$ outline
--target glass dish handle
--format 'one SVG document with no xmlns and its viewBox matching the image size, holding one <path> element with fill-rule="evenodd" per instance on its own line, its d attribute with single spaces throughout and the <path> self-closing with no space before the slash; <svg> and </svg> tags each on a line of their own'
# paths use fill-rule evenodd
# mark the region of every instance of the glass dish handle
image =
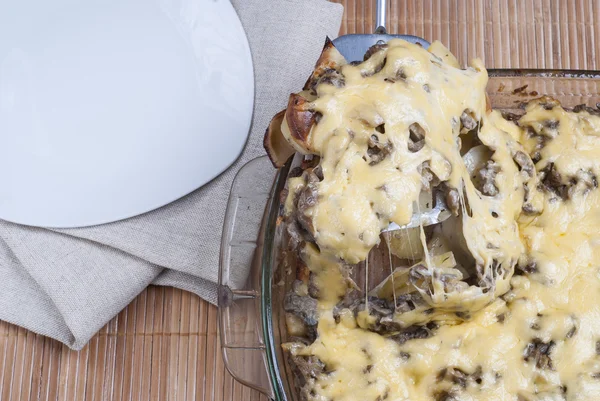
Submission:
<svg viewBox="0 0 600 401">
<path fill-rule="evenodd" d="M 250 161 L 241 168 L 234 179 L 227 206 L 221 243 L 218 297 L 218 321 L 223 359 L 227 369 L 236 380 L 273 398 L 273 391 L 269 377 L 265 353 L 265 345 L 262 328 L 260 306 L 261 290 L 260 286 L 261 272 L 260 258 L 262 249 L 264 211 L 270 197 L 273 180 L 277 172 L 267 157 L 262 157 Z"/>
</svg>

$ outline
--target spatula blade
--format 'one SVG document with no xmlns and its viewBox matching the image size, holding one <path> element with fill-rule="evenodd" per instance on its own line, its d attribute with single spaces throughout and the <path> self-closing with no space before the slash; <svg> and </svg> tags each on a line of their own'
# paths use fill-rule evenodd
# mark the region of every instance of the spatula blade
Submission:
<svg viewBox="0 0 600 401">
<path fill-rule="evenodd" d="M 378 34 L 348 34 L 336 38 L 333 42 L 335 46 L 346 59 L 348 62 L 363 60 L 364 55 L 369 48 L 374 45 L 380 43 L 384 43 L 392 39 L 402 39 L 411 43 L 420 44 L 425 48 L 429 47 L 430 43 L 424 39 L 411 35 L 400 35 Z"/>
</svg>

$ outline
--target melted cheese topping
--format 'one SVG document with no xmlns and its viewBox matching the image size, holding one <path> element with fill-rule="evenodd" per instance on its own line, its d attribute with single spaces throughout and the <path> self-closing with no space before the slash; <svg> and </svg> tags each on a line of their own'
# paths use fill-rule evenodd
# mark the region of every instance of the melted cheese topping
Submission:
<svg viewBox="0 0 600 401">
<path fill-rule="evenodd" d="M 425 163 L 437 179 L 445 182 L 463 199 L 462 228 L 468 249 L 480 271 L 481 286 L 450 288 L 435 277 L 439 274 L 425 255 L 430 285 L 425 283 L 419 290 L 431 306 L 443 310 L 470 310 L 479 309 L 507 290 L 514 266 L 523 250 L 515 220 L 523 206 L 523 182 L 534 179 L 521 173 L 511 158 L 521 147 L 514 137 L 497 127 L 494 122 L 503 118 L 497 113 L 486 116 L 486 91 L 487 75 L 480 61 L 475 61 L 469 70 L 458 69 L 445 48 L 437 43 L 433 47 L 441 56 L 401 40 L 391 40 L 387 48 L 376 53 L 361 65 L 344 65 L 341 70 L 345 84 L 342 88 L 326 84 L 320 84 L 309 108 L 322 115 L 309 137 L 312 150 L 319 156 L 323 179 L 315 185 L 319 201 L 303 212 L 312 223 L 315 240 L 322 253 L 353 263 L 362 261 L 379 241 L 380 232 L 391 222 L 403 225 L 411 220 L 423 188 L 422 169 Z M 493 151 L 493 160 L 499 168 L 495 182 L 499 195 L 493 198 L 484 196 L 475 188 L 461 155 L 459 136 L 462 117 L 466 112 L 486 121 L 478 136 L 482 143 Z M 287 203 L 288 214 L 293 212 L 293 201 L 303 184 L 303 177 L 290 180 L 290 193 Z M 424 133 L 424 144 L 417 149 L 411 147 L 411 128 L 416 126 Z M 388 154 L 375 161 L 368 148 L 373 141 L 382 145 Z M 458 270 L 455 277 L 462 277 Z"/>
<path fill-rule="evenodd" d="M 485 88 L 488 77 L 480 62 L 476 61 L 471 69 L 462 70 L 444 63 L 442 59 L 416 45 L 399 40 L 391 40 L 387 51 L 380 51 L 359 66 L 346 65 L 341 68 L 346 83 L 343 88 L 322 84 L 317 87 L 318 97 L 312 101 L 311 108 L 323 115 L 311 133 L 311 145 L 315 153 L 321 156 L 321 164 L 324 180 L 318 184 L 319 201 L 308 213 L 313 222 L 317 243 L 322 250 L 352 263 L 364 260 L 372 247 L 379 242 L 379 234 L 391 221 L 403 225 L 409 222 L 413 214 L 413 205 L 422 189 L 421 175 L 418 169 L 424 162 L 429 162 L 431 171 L 440 179 L 458 186 L 462 172 L 451 168 L 457 156 L 455 143 L 459 118 L 465 109 L 471 110 L 479 118 L 485 111 Z M 409 126 L 416 123 L 425 131 L 425 146 L 416 153 L 409 150 Z M 387 157 L 375 164 L 367 151 L 372 136 L 392 149 Z M 386 62 L 378 73 L 371 74 L 381 63 Z"/>
<path fill-rule="evenodd" d="M 323 116 L 311 134 L 324 177 L 318 186 L 319 201 L 307 211 L 313 221 L 316 245 L 308 244 L 303 251 L 303 259 L 315 277 L 315 285 L 320 288 L 318 336 L 311 345 L 284 345 L 295 356 L 316 356 L 327 368 L 316 375 L 309 399 L 322 401 L 449 400 L 600 400 L 600 195 L 597 178 L 600 173 L 600 117 L 585 112 L 571 113 L 545 99 L 529 104 L 518 125 L 503 119 L 499 112 L 485 113 L 486 72 L 478 61 L 467 71 L 458 70 L 455 59 L 438 43 L 431 47 L 439 56 L 402 41 L 390 41 L 388 51 L 374 54 L 366 63 L 386 61 L 380 73 L 364 77 L 365 64 L 342 67 L 346 82 L 343 89 L 321 84 L 312 105 Z M 464 268 L 458 261 L 425 256 L 425 271 L 433 277 L 428 287 L 409 281 L 407 268 L 398 269 L 371 294 L 390 299 L 392 286 L 397 290 L 392 296 L 417 290 L 431 309 L 394 313 L 393 320 L 403 328 L 434 321 L 429 337 L 401 341 L 367 330 L 374 322 L 367 309 L 355 314 L 349 309 L 335 310 L 348 287 L 340 258 L 352 264 L 365 259 L 389 221 L 406 224 L 423 187 L 418 167 L 428 161 L 432 172 L 461 194 L 462 212 L 450 230 L 462 232 L 461 245 L 474 262 L 481 284 L 448 288 L 439 277 L 443 273 L 462 281 Z M 493 196 L 483 195 L 473 181 L 473 171 L 457 143 L 458 119 L 467 108 L 482 122 L 478 137 L 497 167 L 493 183 L 497 193 Z M 368 140 L 373 135 L 392 144 L 392 152 L 378 164 L 369 164 Z M 425 146 L 417 152 L 408 151 L 409 126 L 415 122 L 425 129 Z M 303 185 L 301 178 L 290 179 L 290 194 L 285 207 L 289 213 L 293 208 L 292 195 Z M 401 69 L 406 79 L 391 84 L 382 78 L 394 75 Z M 521 153 L 532 156 L 536 168 L 520 164 Z M 513 276 L 517 263 L 525 273 Z M 467 311 L 470 318 L 450 318 Z M 384 133 L 374 129 L 384 123 Z"/>
</svg>

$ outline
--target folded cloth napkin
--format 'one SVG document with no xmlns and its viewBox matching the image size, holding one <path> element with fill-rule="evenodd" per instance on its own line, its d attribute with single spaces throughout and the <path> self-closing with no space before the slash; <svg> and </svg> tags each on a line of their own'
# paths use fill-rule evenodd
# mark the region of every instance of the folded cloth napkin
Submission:
<svg viewBox="0 0 600 401">
<path fill-rule="evenodd" d="M 326 36 L 336 37 L 340 24 L 343 6 L 323 0 L 269 0 L 268 4 L 263 0 L 232 0 L 248 36 L 254 64 L 255 82 L 255 102 L 251 133 L 241 157 L 223 174 L 197 191 L 163 208 L 119 222 L 98 226 L 75 229 L 50 229 L 29 227 L 0 221 L 0 319 L 56 339 L 75 349 L 81 349 L 97 331 L 128 304 L 149 284 L 168 285 L 191 291 L 212 303 L 216 303 L 216 284 L 218 277 L 219 248 L 225 209 L 233 178 L 238 170 L 248 161 L 264 154 L 262 138 L 271 116 L 285 107 L 289 94 L 301 87 L 318 57 Z M 271 179 L 273 171 L 265 172 L 265 176 Z"/>
</svg>

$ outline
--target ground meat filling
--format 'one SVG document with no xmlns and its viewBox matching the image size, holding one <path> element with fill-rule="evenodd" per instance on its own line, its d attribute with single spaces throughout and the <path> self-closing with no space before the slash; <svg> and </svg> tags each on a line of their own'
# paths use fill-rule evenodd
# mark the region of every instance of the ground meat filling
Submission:
<svg viewBox="0 0 600 401">
<path fill-rule="evenodd" d="M 546 110 L 553 110 L 555 107 L 560 106 L 560 103 L 555 99 L 551 97 L 547 96 L 544 96 L 538 100 L 539 104 Z"/>
<path fill-rule="evenodd" d="M 286 297 L 284 303 L 284 310 L 300 317 L 305 324 L 311 326 L 316 326 L 318 318 L 317 309 L 317 300 L 308 295 L 300 295 L 290 292 Z"/>
<path fill-rule="evenodd" d="M 310 285 L 307 295 L 302 291 L 303 285 L 302 280 L 297 280 L 294 284 L 292 291 L 288 292 L 285 297 L 283 307 L 286 312 L 291 314 L 298 318 L 301 321 L 305 328 L 305 335 L 304 339 L 310 343 L 314 341 L 316 337 L 316 329 L 318 322 L 318 311 L 317 309 L 318 303 L 317 299 L 310 294 Z"/>
<path fill-rule="evenodd" d="M 526 346 L 523 353 L 523 357 L 526 362 L 530 362 L 535 364 L 536 368 L 541 369 L 546 369 L 553 370 L 553 362 L 551 356 L 552 351 L 555 345 L 554 341 L 550 341 L 546 343 L 539 339 L 535 338 L 529 343 Z"/>
<path fill-rule="evenodd" d="M 368 297 L 368 311 L 369 315 L 375 317 L 374 323 L 367 327 L 362 327 L 368 330 L 382 334 L 398 331 L 400 328 L 393 320 L 394 307 L 393 303 L 385 299 L 374 297 Z M 341 312 L 345 309 L 351 311 L 356 318 L 358 313 L 365 310 L 365 298 L 360 292 L 355 290 L 336 305 L 333 312 L 334 317 L 338 322 Z"/>
<path fill-rule="evenodd" d="M 540 170 L 538 174 L 540 181 L 539 189 L 551 195 L 553 200 L 559 199 L 565 201 L 572 198 L 577 191 L 585 193 L 598 187 L 598 180 L 596 175 L 590 170 L 579 170 L 575 176 L 567 177 L 559 172 L 554 163 L 548 163 L 544 168 Z"/>
<path fill-rule="evenodd" d="M 539 270 L 535 261 L 529 261 L 527 262 L 522 264 L 518 264 L 516 267 L 515 272 L 516 275 L 520 275 L 525 274 L 530 275 L 535 274 L 539 272 Z"/>
<path fill-rule="evenodd" d="M 513 159 L 519 168 L 519 170 L 525 172 L 528 177 L 532 177 L 535 173 L 535 166 L 530 158 L 524 151 L 518 151 L 513 155 Z"/>
<path fill-rule="evenodd" d="M 457 189 L 451 187 L 447 185 L 441 185 L 440 190 L 445 194 L 444 198 L 447 206 L 454 216 L 458 216 L 460 212 L 461 204 L 460 195 Z"/>
<path fill-rule="evenodd" d="M 382 142 L 378 136 L 374 134 L 369 138 L 368 144 L 367 155 L 369 159 L 369 165 L 375 165 L 379 163 L 383 160 L 392 152 L 393 148 L 392 143 L 388 141 Z"/>
<path fill-rule="evenodd" d="M 321 294 L 321 290 L 317 283 L 316 282 L 316 274 L 312 272 L 310 272 L 308 285 L 307 289 L 308 291 L 308 295 L 313 298 L 318 300 L 319 299 Z"/>
<path fill-rule="evenodd" d="M 502 115 L 505 120 L 511 121 L 516 123 L 522 116 L 522 114 L 518 114 L 510 112 L 506 112 L 504 111 L 500 113 L 502 114 Z"/>
<path fill-rule="evenodd" d="M 318 198 L 317 184 L 322 180 L 322 173 L 319 167 L 306 169 L 302 175 L 305 185 L 296 194 L 294 199 L 295 211 L 292 216 L 288 219 L 287 230 L 290 237 L 290 244 L 293 249 L 299 249 L 299 245 L 304 241 L 314 242 L 314 237 L 315 233 L 311 217 L 306 213 L 308 209 L 316 205 Z"/>
<path fill-rule="evenodd" d="M 364 61 L 368 60 L 372 56 L 376 53 L 384 49 L 387 49 L 388 45 L 386 43 L 382 43 L 380 44 L 376 44 L 370 47 L 365 54 L 363 60 Z"/>
<path fill-rule="evenodd" d="M 445 293 L 458 292 L 465 290 L 468 286 L 467 282 L 462 281 L 462 277 L 456 269 L 453 273 L 449 271 L 443 272 L 439 269 L 434 267 L 433 274 L 427 266 L 420 264 L 411 268 L 409 275 L 409 282 L 422 293 L 434 293 L 434 280 L 441 282 Z"/>
<path fill-rule="evenodd" d="M 416 153 L 424 147 L 425 143 L 425 130 L 418 123 L 414 123 L 409 126 L 409 130 L 408 149 L 411 152 Z"/>
<path fill-rule="evenodd" d="M 558 130 L 559 122 L 556 120 L 545 120 L 542 124 L 530 125 L 526 124 L 522 126 L 526 130 L 528 137 L 536 139 L 536 144 L 531 156 L 533 163 L 538 163 L 541 159 L 541 155 L 540 150 L 542 149 L 558 135 Z M 545 107 L 549 107 L 547 103 Z"/>
<path fill-rule="evenodd" d="M 383 80 L 389 83 L 394 83 L 398 81 L 405 81 L 407 77 L 403 69 L 398 69 L 393 77 L 387 77 Z"/>
<path fill-rule="evenodd" d="M 482 384 L 483 379 L 482 376 L 482 369 L 480 365 L 473 373 L 468 373 L 457 367 L 450 367 L 442 369 L 437 375 L 437 382 L 448 382 L 458 386 L 459 387 L 464 389 L 469 385 L 475 384 L 478 385 Z"/>
<path fill-rule="evenodd" d="M 523 186 L 524 193 L 522 210 L 524 214 L 529 216 L 538 215 L 542 212 L 533 205 L 532 199 L 533 195 L 532 191 L 526 182 Z M 534 191 L 538 189 L 534 189 Z"/>
<path fill-rule="evenodd" d="M 480 169 L 477 174 L 479 179 L 475 183 L 477 188 L 483 195 L 490 196 L 496 196 L 499 192 L 497 187 L 495 183 L 496 176 L 500 170 L 500 166 L 496 162 L 492 160 L 488 160 L 485 165 L 485 166 Z"/>
<path fill-rule="evenodd" d="M 318 94 L 317 93 L 317 87 L 322 84 L 331 85 L 337 88 L 341 88 L 345 86 L 345 80 L 343 75 L 338 71 L 331 68 L 327 68 L 323 73 L 323 74 L 316 79 L 312 80 L 309 84 L 307 90 L 314 95 Z"/>
<path fill-rule="evenodd" d="M 305 401 L 309 400 L 316 395 L 314 388 L 316 379 L 325 372 L 325 364 L 320 359 L 315 356 L 310 356 L 294 355 L 290 353 L 288 355 L 288 363 L 295 378 L 296 394 L 299 394 L 301 401 Z"/>
<path fill-rule="evenodd" d="M 595 108 L 593 107 L 587 106 L 586 104 L 582 104 L 578 105 L 573 108 L 573 112 L 577 113 L 584 112 L 588 112 L 589 114 L 596 115 L 600 115 L 600 103 L 597 103 Z"/>
<path fill-rule="evenodd" d="M 430 191 L 439 187 L 442 183 L 440 179 L 431 170 L 429 161 L 425 161 L 419 166 L 417 170 L 422 178 L 422 183 L 423 187 L 426 191 Z"/>
<path fill-rule="evenodd" d="M 479 124 L 477 120 L 475 118 L 473 112 L 469 110 L 464 110 L 460 117 L 460 121 L 462 126 L 461 131 L 463 134 L 473 130 L 477 128 Z"/>
<path fill-rule="evenodd" d="M 402 345 L 411 340 L 418 339 L 423 339 L 428 338 L 434 335 L 435 331 L 438 327 L 436 323 L 431 322 L 426 325 L 417 325 L 411 326 L 407 328 L 396 334 L 387 337 L 401 345 Z"/>
<path fill-rule="evenodd" d="M 385 299 L 374 297 L 369 297 L 368 304 L 368 315 L 376 318 L 369 326 L 362 328 L 385 336 L 401 345 L 410 340 L 427 338 L 433 335 L 435 331 L 438 327 L 436 323 L 430 322 L 426 325 L 415 325 L 404 328 L 393 320 L 394 312 L 399 313 L 407 312 L 415 309 L 419 305 L 424 307 L 425 303 L 418 293 L 400 295 L 396 302 L 396 308 L 394 308 L 394 302 Z M 334 310 L 334 318 L 338 321 L 342 310 L 347 309 L 353 312 L 355 317 L 361 312 L 365 310 L 365 303 L 364 298 L 357 294 L 355 298 L 349 302 L 346 300 L 340 302 Z"/>
<path fill-rule="evenodd" d="M 558 171 L 555 167 L 554 163 L 549 163 L 546 167 L 539 172 L 540 184 L 540 189 L 545 191 L 556 196 L 562 200 L 567 200 L 569 197 L 569 187 L 574 184 L 571 182 L 563 183 L 562 175 Z"/>
<path fill-rule="evenodd" d="M 426 314 L 429 307 L 421 295 L 417 292 L 405 294 L 400 294 L 396 297 L 394 306 L 394 300 L 390 300 L 373 296 L 368 296 L 368 308 L 366 308 L 369 315 L 375 319 L 367 326 L 360 326 L 364 329 L 384 335 L 391 335 L 391 339 L 398 341 L 403 338 L 406 340 L 413 338 L 426 338 L 431 334 L 433 327 L 423 326 L 430 333 L 425 337 L 421 334 L 415 337 L 413 332 L 422 326 L 416 326 L 404 327 L 393 321 L 394 314 L 400 314 L 412 311 L 416 309 L 424 309 Z M 353 290 L 348 292 L 344 298 L 336 305 L 333 311 L 334 318 L 338 323 L 343 310 L 350 310 L 356 319 L 359 312 L 365 311 L 365 299 L 364 294 L 357 290 Z"/>
<path fill-rule="evenodd" d="M 386 63 L 386 57 L 380 59 L 378 63 L 374 64 L 365 63 L 365 68 L 361 71 L 361 75 L 364 77 L 372 76 L 378 73 L 382 70 Z M 363 62 L 369 61 L 373 56 L 387 48 L 387 44 L 378 44 L 371 46 L 365 54 Z"/>
<path fill-rule="evenodd" d="M 286 226 L 286 230 L 289 238 L 289 242 L 288 243 L 290 250 L 294 251 L 298 251 L 306 240 L 306 237 L 309 236 L 308 232 L 301 228 L 297 221 L 293 219 L 290 219 Z"/>
</svg>

